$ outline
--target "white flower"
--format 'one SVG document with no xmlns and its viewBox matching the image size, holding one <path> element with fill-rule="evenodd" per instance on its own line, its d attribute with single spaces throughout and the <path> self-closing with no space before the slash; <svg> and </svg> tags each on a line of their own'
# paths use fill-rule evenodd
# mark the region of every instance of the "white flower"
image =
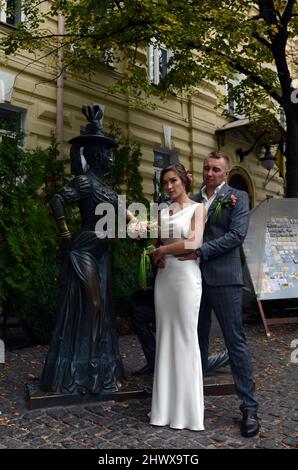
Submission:
<svg viewBox="0 0 298 470">
<path fill-rule="evenodd" d="M 144 221 L 136 221 L 138 222 L 132 221 L 130 222 L 127 227 L 127 232 L 130 238 L 136 239 L 141 238 L 147 238 L 148 235 L 150 235 L 150 231 L 152 231 L 157 228 L 157 223 L 156 221 L 150 222 L 146 220 Z"/>
</svg>

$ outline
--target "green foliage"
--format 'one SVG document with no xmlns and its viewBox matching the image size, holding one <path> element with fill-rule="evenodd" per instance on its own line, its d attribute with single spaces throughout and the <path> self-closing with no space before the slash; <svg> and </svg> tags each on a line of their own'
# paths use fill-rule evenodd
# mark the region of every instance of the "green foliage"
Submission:
<svg viewBox="0 0 298 470">
<path fill-rule="evenodd" d="M 140 172 L 141 156 L 140 146 L 124 137 L 122 132 L 113 122 L 109 128 L 109 135 L 117 141 L 118 146 L 114 152 L 114 164 L 109 175 L 105 178 L 105 182 L 111 186 L 119 194 L 125 194 L 127 199 L 127 206 L 132 202 L 139 202 L 148 206 L 149 202 L 144 196 L 142 185 L 142 177 Z M 139 283 L 138 279 L 139 267 L 143 245 L 143 241 L 135 241 L 129 238 L 116 239 L 112 243 L 111 253 L 112 255 L 112 270 L 113 298 L 114 310 L 117 315 L 126 316 L 131 308 L 130 298 L 132 293 L 138 288 Z"/>
<path fill-rule="evenodd" d="M 132 202 L 139 202 L 148 205 L 148 200 L 144 197 L 142 183 L 143 179 L 139 169 L 141 164 L 141 157 L 142 155 L 139 144 L 132 142 L 125 138 L 119 127 L 113 122 L 112 122 L 108 130 L 108 135 L 118 143 L 118 147 L 113 151 L 114 159 L 114 163 L 110 173 L 105 179 L 106 183 L 110 185 L 117 193 L 121 194 L 125 192 L 128 204 Z"/>
<path fill-rule="evenodd" d="M 112 295 L 115 314 L 119 316 L 127 316 L 131 308 L 130 296 L 139 288 L 139 280 L 138 278 L 140 261 L 143 248 L 142 242 L 139 242 L 128 239 L 114 239 L 112 246 L 112 285 L 113 283 Z"/>
<path fill-rule="evenodd" d="M 25 303 L 18 307 L 18 316 L 24 328 L 31 340 L 38 344 L 48 344 L 50 340 L 52 330 L 55 324 L 57 307 L 58 289 L 58 267 L 55 259 L 53 256 L 52 259 L 41 260 L 35 271 L 31 269 L 31 283 L 30 288 L 26 293 Z"/>
<path fill-rule="evenodd" d="M 57 159 L 57 150 L 54 144 L 46 151 L 39 149 L 28 151 L 22 148 L 22 135 L 14 135 L 3 137 L 0 146 L 0 263 L 1 268 L 0 289 L 0 300 L 5 316 L 16 315 L 33 341 L 40 343 L 48 343 L 54 325 L 57 307 L 58 277 L 59 267 L 57 259 L 58 241 L 56 225 L 48 204 L 53 195 L 66 184 L 70 177 L 65 171 L 65 162 Z M 142 247 L 141 243 L 128 239 L 119 239 L 112 242 L 113 297 L 116 313 L 126 315 L 130 307 L 129 299 L 131 294 L 138 286 L 138 270 Z M 139 171 L 141 153 L 138 145 L 129 143 L 122 135 L 115 125 L 111 125 L 110 134 L 120 143 L 115 153 L 115 164 L 106 182 L 111 185 L 120 193 L 126 192 L 128 203 L 133 201 L 146 202 L 142 189 L 142 178 Z M 79 222 L 75 208 L 65 207 L 67 220 L 72 232 L 77 231 Z"/>
<path fill-rule="evenodd" d="M 99 71 L 102 66 L 121 63 L 120 74 L 113 74 L 114 82 L 109 91 L 113 93 L 117 91 L 127 95 L 129 106 L 149 106 L 151 94 L 165 99 L 173 93 L 190 93 L 211 82 L 225 86 L 229 80 L 239 76 L 244 79 L 234 92 L 236 115 L 244 115 L 265 131 L 275 133 L 273 127 L 282 107 L 286 120 L 287 197 L 298 197 L 296 181 L 298 174 L 298 103 L 292 99 L 293 79 L 290 62 L 295 63 L 295 47 L 298 36 L 298 4 L 296 0 L 227 0 L 206 0 L 202 1 L 188 0 L 131 0 L 127 1 L 109 0 L 52 0 L 46 9 L 40 9 L 40 0 L 23 0 L 22 7 L 26 17 L 26 22 L 19 24 L 17 29 L 0 39 L 0 44 L 7 55 L 23 48 L 32 52 L 41 51 L 42 57 L 48 61 L 52 53 L 53 67 L 57 67 L 56 52 L 63 47 L 64 59 L 64 68 L 75 74 L 87 76 Z M 166 46 L 172 53 L 168 66 L 168 72 L 156 87 L 148 79 L 148 59 L 146 51 L 149 44 Z M 66 33 L 59 37 L 48 29 L 48 23 L 61 12 L 65 18 Z M 220 105 L 224 104 L 224 91 Z"/>
<path fill-rule="evenodd" d="M 48 339 L 50 329 L 43 325 L 42 319 L 52 326 L 55 314 L 57 263 L 57 237 L 55 224 L 47 203 L 58 187 L 65 183 L 63 162 L 56 160 L 57 150 L 53 144 L 47 151 L 36 149 L 32 151 L 24 150 L 22 146 L 23 135 L 8 135 L 2 138 L 0 145 L 0 264 L 1 268 L 0 289 L 0 302 L 2 303 L 4 316 L 16 315 L 26 327 L 34 329 L 35 339 L 40 332 L 40 341 Z"/>
<path fill-rule="evenodd" d="M 248 79 L 244 92 L 250 90 L 252 83 L 262 88 L 275 99 L 279 99 L 285 91 L 284 84 L 291 85 L 287 63 L 286 46 L 288 39 L 298 35 L 297 3 L 293 0 L 256 1 L 250 0 L 236 0 L 232 1 L 208 0 L 202 2 L 190 0 L 183 2 L 179 0 L 131 0 L 127 2 L 111 0 L 76 0 L 52 0 L 46 12 L 40 9 L 40 0 L 25 0 L 22 7 L 27 19 L 25 23 L 21 23 L 16 31 L 1 40 L 5 53 L 10 54 L 20 48 L 32 51 L 40 50 L 56 52 L 58 47 L 64 46 L 64 67 L 84 73 L 91 73 L 98 69 L 99 64 L 116 64 L 125 57 L 126 67 L 118 81 L 118 88 L 140 103 L 152 93 L 165 98 L 169 93 L 198 85 L 204 79 L 210 80 L 223 84 L 237 72 L 244 74 Z M 159 86 L 151 86 L 148 80 L 146 69 L 136 53 L 137 48 L 147 47 L 154 37 L 155 44 L 165 44 L 173 53 L 170 73 L 160 82 Z M 66 32 L 65 36 L 59 38 L 48 30 L 46 22 L 60 12 L 65 16 Z M 261 111 L 261 103 L 255 100 L 255 109 Z M 281 73 L 277 74 L 272 65 L 276 66 Z"/>
</svg>

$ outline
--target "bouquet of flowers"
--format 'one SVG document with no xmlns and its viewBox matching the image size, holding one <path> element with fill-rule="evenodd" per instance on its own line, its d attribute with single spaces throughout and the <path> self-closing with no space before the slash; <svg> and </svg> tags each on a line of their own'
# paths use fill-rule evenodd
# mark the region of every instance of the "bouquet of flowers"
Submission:
<svg viewBox="0 0 298 470">
<path fill-rule="evenodd" d="M 142 289 L 147 290 L 147 280 L 149 277 L 153 277 L 153 273 L 150 256 L 147 254 L 155 250 L 155 247 L 152 241 L 148 236 L 159 227 L 156 221 L 151 222 L 145 221 L 138 221 L 129 223 L 128 232 L 130 237 L 135 239 L 146 238 L 146 243 L 141 256 L 139 270 L 139 283 Z"/>
</svg>

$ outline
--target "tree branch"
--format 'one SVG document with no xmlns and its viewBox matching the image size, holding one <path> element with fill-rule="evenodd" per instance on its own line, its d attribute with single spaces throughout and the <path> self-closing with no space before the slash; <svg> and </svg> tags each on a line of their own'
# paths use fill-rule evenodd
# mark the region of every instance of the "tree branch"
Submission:
<svg viewBox="0 0 298 470">
<path fill-rule="evenodd" d="M 120 10 L 122 10 L 121 3 L 120 5 L 120 0 L 114 0 L 114 2 L 119 9 Z"/>
<path fill-rule="evenodd" d="M 271 88 L 262 78 L 257 75 L 253 73 L 241 64 L 233 61 L 230 61 L 235 64 L 235 68 L 240 72 L 247 76 L 248 77 L 256 84 L 261 87 L 275 100 L 281 105 L 283 104 L 283 100 L 281 96 L 278 93 L 271 89 Z"/>
<path fill-rule="evenodd" d="M 236 59 L 234 59 L 231 57 L 226 56 L 225 54 L 220 51 L 215 51 L 220 55 L 237 70 L 245 75 L 249 78 L 256 84 L 261 87 L 275 100 L 282 106 L 283 102 L 282 98 L 278 93 L 271 89 L 271 87 L 259 76 L 254 73 L 248 69 Z"/>
<path fill-rule="evenodd" d="M 292 16 L 293 9 L 296 2 L 296 0 L 288 0 L 288 2 L 285 9 L 281 19 L 281 22 L 283 26 L 287 26 Z"/>
<path fill-rule="evenodd" d="M 273 25 L 274 24 L 278 24 L 277 16 L 277 12 L 275 8 L 273 0 L 258 0 L 258 4 L 260 13 L 263 18 L 269 26 Z"/>
<path fill-rule="evenodd" d="M 268 26 L 270 27 L 275 24 L 278 28 L 279 32 L 283 29 L 280 22 L 281 18 L 279 13 L 275 8 L 273 0 L 258 0 L 258 4 L 260 13 L 262 17 Z M 273 43 L 276 36 L 276 34 L 275 36 L 269 28 L 268 34 L 271 39 L 272 43 Z M 278 20 L 279 17 L 279 22 Z"/>
<path fill-rule="evenodd" d="M 52 50 L 41 56 L 29 62 L 17 73 L 15 78 L 17 79 L 28 67 L 36 63 L 38 63 L 42 60 L 56 53 L 65 46 L 63 45 L 59 45 L 61 46 L 57 46 L 54 51 Z M 63 72 L 64 71 L 60 72 L 63 73 Z"/>
<path fill-rule="evenodd" d="M 28 41 L 32 42 L 40 40 L 57 38 L 62 37 L 66 38 L 96 39 L 99 41 L 110 38 L 125 32 L 127 30 L 132 30 L 138 27 L 144 27 L 148 26 L 148 20 L 142 20 L 138 19 L 137 21 L 131 21 L 115 31 L 106 32 L 100 33 L 76 33 L 78 34 L 70 33 L 58 34 L 54 33 L 43 35 L 33 36 L 33 35 L 21 37 L 17 40 L 21 42 Z M 18 32 L 13 32 L 11 36 L 14 40 Z M 129 39 L 123 42 L 129 42 Z M 143 34 L 141 37 L 144 38 Z M 136 39 L 134 35 L 134 40 Z"/>
<path fill-rule="evenodd" d="M 253 33 L 253 37 L 256 39 L 266 47 L 270 50 L 272 51 L 273 49 L 273 47 L 271 43 L 265 38 L 256 33 Z"/>
</svg>

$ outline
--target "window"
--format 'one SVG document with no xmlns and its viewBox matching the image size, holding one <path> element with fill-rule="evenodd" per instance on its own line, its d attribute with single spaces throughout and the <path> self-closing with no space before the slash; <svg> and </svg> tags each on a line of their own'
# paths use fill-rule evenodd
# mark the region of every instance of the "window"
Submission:
<svg viewBox="0 0 298 470">
<path fill-rule="evenodd" d="M 169 60 L 172 54 L 165 46 L 160 46 L 155 45 L 153 40 L 153 42 L 149 47 L 149 77 L 151 82 L 157 86 L 160 80 L 166 76 L 169 70 Z"/>
<path fill-rule="evenodd" d="M 228 113 L 232 116 L 236 115 L 235 114 L 235 102 L 232 96 L 232 91 L 234 86 L 232 82 L 228 82 L 227 85 L 227 93 L 228 97 L 227 106 Z"/>
<path fill-rule="evenodd" d="M 0 9 L 0 21 L 11 25 L 17 25 L 22 19 L 21 4 L 21 0 L 5 0 L 2 2 L 2 6 Z"/>
<path fill-rule="evenodd" d="M 232 116 L 236 118 L 241 119 L 245 117 L 244 115 L 237 114 L 236 111 L 236 105 L 235 100 L 233 96 L 233 91 L 236 86 L 238 86 L 245 77 L 243 74 L 238 73 L 235 79 L 233 81 L 232 79 L 228 80 L 227 84 L 226 85 L 227 101 L 227 105 L 226 105 L 228 113 Z"/>
<path fill-rule="evenodd" d="M 20 139 L 22 140 L 16 139 L 16 133 L 22 131 L 24 132 L 24 126 L 26 114 L 26 110 L 21 108 L 6 104 L 0 104 L 0 142 L 2 143 L 12 151 L 18 147 L 24 149 L 26 145 L 26 140 Z M 19 185 L 24 181 L 25 177 L 24 175 L 20 176 L 16 175 L 12 182 L 8 184 Z M 6 176 L 0 175 L 0 185 L 6 180 Z"/>
<path fill-rule="evenodd" d="M 0 142 L 4 139 L 13 138 L 16 132 L 25 132 L 25 124 L 26 112 L 24 109 L 13 106 L 6 104 L 0 104 Z"/>
</svg>

